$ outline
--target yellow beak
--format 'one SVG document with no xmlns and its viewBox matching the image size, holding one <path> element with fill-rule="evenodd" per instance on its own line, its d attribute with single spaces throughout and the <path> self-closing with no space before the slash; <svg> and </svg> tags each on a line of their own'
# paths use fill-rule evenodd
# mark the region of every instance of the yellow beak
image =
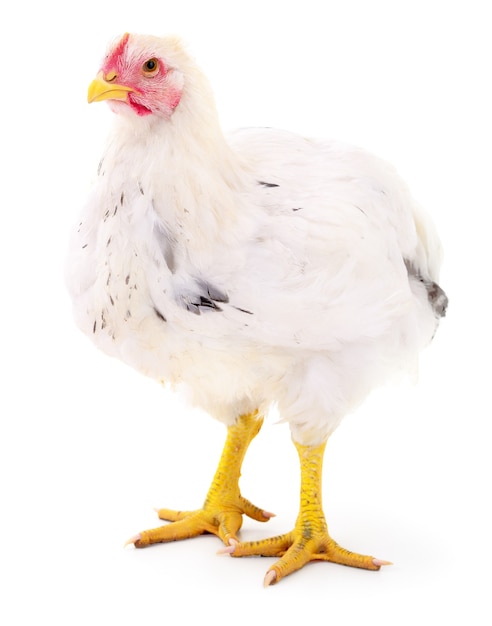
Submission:
<svg viewBox="0 0 492 626">
<path fill-rule="evenodd" d="M 128 93 L 136 91 L 129 87 L 111 82 L 117 75 L 113 73 L 108 74 L 105 78 L 101 71 L 94 80 L 90 83 L 88 90 L 88 103 L 97 102 L 109 99 L 120 100 L 126 101 Z"/>
</svg>

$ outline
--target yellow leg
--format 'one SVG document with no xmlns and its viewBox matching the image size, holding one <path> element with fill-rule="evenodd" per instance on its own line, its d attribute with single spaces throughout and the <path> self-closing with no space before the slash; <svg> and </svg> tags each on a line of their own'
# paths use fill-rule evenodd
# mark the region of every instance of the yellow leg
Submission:
<svg viewBox="0 0 492 626">
<path fill-rule="evenodd" d="M 258 521 L 267 521 L 273 515 L 255 506 L 241 495 L 238 484 L 243 460 L 249 444 L 259 431 L 263 420 L 255 413 L 240 417 L 234 425 L 228 428 L 228 434 L 218 467 L 202 508 L 194 511 L 177 511 L 161 508 L 158 513 L 160 519 L 169 521 L 173 523 L 142 532 L 128 541 L 138 548 L 146 547 L 151 544 L 178 540 L 192 537 L 207 533 L 214 533 L 228 546 L 231 539 L 237 541 L 237 534 L 242 524 L 243 513 Z"/>
<path fill-rule="evenodd" d="M 321 487 L 322 467 L 325 444 L 315 447 L 311 447 L 295 444 L 299 454 L 301 473 L 300 508 L 294 530 L 283 535 L 255 542 L 237 543 L 228 550 L 233 556 L 243 556 L 256 555 L 281 557 L 267 572 L 265 579 L 265 586 L 272 584 L 291 573 L 301 568 L 310 561 L 321 560 L 372 570 L 379 570 L 381 566 L 390 563 L 343 549 L 330 537 L 322 507 Z"/>
</svg>

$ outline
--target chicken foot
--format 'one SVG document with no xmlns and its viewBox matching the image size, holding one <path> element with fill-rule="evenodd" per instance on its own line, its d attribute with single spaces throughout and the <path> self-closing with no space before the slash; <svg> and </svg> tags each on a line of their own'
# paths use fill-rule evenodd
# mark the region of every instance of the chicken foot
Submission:
<svg viewBox="0 0 492 626">
<path fill-rule="evenodd" d="M 226 545 L 237 540 L 237 534 L 242 524 L 243 514 L 262 522 L 268 521 L 273 514 L 258 508 L 242 496 L 238 484 L 243 460 L 249 444 L 259 431 L 263 421 L 256 412 L 240 417 L 235 424 L 229 427 L 227 437 L 218 467 L 202 508 L 194 511 L 177 511 L 163 508 L 157 511 L 160 519 L 172 522 L 166 525 L 142 532 L 128 540 L 127 544 L 133 543 L 135 547 L 142 548 L 155 543 L 167 542 L 194 537 L 206 533 L 216 534 Z"/>
<path fill-rule="evenodd" d="M 265 586 L 276 583 L 282 578 L 301 568 L 310 561 L 322 560 L 370 570 L 379 570 L 381 566 L 391 563 L 351 552 L 341 547 L 330 537 L 322 507 L 321 488 L 322 462 L 326 443 L 316 447 L 303 446 L 295 443 L 300 458 L 301 474 L 300 511 L 293 531 L 279 536 L 257 541 L 241 543 L 231 538 L 229 547 L 220 551 L 224 553 L 229 553 L 233 556 L 274 556 L 281 557 L 267 572 L 264 582 Z"/>
</svg>

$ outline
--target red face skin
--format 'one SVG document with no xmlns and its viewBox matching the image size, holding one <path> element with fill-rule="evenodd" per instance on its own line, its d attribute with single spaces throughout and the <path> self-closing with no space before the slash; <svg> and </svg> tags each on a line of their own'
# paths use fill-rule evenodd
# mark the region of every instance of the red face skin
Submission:
<svg viewBox="0 0 492 626">
<path fill-rule="evenodd" d="M 104 79 L 108 82 L 126 86 L 135 91 L 129 92 L 126 101 L 116 100 L 109 100 L 110 106 L 114 112 L 122 112 L 122 108 L 130 109 L 139 116 L 154 114 L 164 117 L 168 119 L 180 102 L 182 92 L 181 83 L 173 70 L 167 67 L 163 60 L 154 56 L 150 57 L 144 53 L 139 55 L 128 49 L 129 34 L 125 34 L 105 60 L 101 69 Z"/>
</svg>

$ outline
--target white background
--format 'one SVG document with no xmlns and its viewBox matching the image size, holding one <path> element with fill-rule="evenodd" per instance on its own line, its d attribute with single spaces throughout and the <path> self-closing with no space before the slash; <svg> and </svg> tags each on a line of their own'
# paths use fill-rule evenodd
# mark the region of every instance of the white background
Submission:
<svg viewBox="0 0 492 626">
<path fill-rule="evenodd" d="M 59 2 L 48 0 L 1 10 L 1 148 L 3 155 L 0 208 L 2 405 L 0 451 L 1 474 L 0 621 L 4 624 L 163 624 L 176 620 L 223 624 L 269 623 L 291 617 L 314 622 L 342 624 L 490 624 L 490 422 L 490 327 L 491 95 L 491 34 L 486 1 L 363 0 L 218 2 L 214 0 Z M 450 310 L 432 347 L 423 355 L 419 386 L 377 392 L 358 413 L 347 418 L 328 444 L 324 476 L 324 503 L 332 534 L 344 546 L 395 562 L 377 573 L 315 563 L 266 591 L 261 585 L 270 559 L 234 559 L 214 555 L 220 544 L 213 536 L 141 550 L 121 547 L 129 535 L 156 524 L 152 506 L 191 508 L 201 505 L 220 452 L 225 431 L 221 425 L 185 407 L 151 381 L 99 353 L 75 330 L 63 282 L 63 264 L 69 228 L 75 221 L 96 168 L 111 116 L 105 104 L 86 106 L 86 89 L 109 40 L 125 31 L 183 34 L 213 84 L 224 128 L 251 125 L 283 127 L 309 135 L 339 138 L 361 145 L 392 161 L 437 222 L 447 254 L 441 280 L 450 297 Z M 269 422 L 255 441 L 245 463 L 241 485 L 245 495 L 278 515 L 265 526 L 248 520 L 243 528 L 246 539 L 290 530 L 297 514 L 298 468 L 287 427 Z"/>
</svg>

